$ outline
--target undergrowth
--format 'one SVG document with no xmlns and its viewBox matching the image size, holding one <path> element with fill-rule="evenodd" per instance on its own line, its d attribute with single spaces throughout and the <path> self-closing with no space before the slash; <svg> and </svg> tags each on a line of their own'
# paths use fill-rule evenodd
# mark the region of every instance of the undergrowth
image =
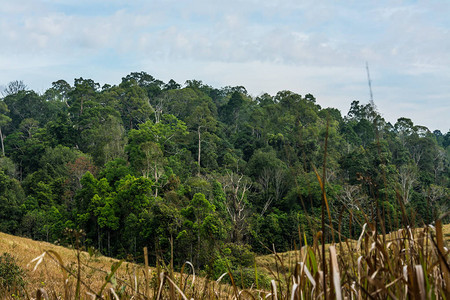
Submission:
<svg viewBox="0 0 450 300">
<path fill-rule="evenodd" d="M 11 299 L 19 298 L 30 299 L 408 299 L 449 299 L 450 291 L 449 277 L 450 273 L 449 263 L 450 253 L 445 244 L 441 221 L 437 220 L 435 224 L 419 228 L 404 228 L 388 234 L 376 234 L 374 223 L 366 223 L 358 240 L 350 240 L 342 238 L 337 242 L 326 245 L 325 257 L 322 256 L 322 232 L 316 233 L 312 244 L 307 244 L 306 237 L 300 249 L 286 253 L 272 252 L 273 263 L 267 266 L 265 272 L 255 265 L 254 270 L 247 269 L 240 272 L 226 272 L 216 278 L 200 277 L 191 262 L 186 262 L 181 268 L 176 270 L 159 259 L 156 267 L 150 267 L 146 258 L 144 265 L 129 264 L 123 261 L 117 261 L 110 264 L 108 273 L 91 265 L 96 253 L 82 254 L 81 249 L 74 249 L 76 263 L 67 263 L 55 250 L 47 250 L 30 262 L 33 272 L 39 272 L 46 264 L 57 265 L 61 276 L 59 284 L 51 287 L 43 287 L 33 291 L 25 290 L 24 272 L 17 265 L 11 255 L 5 254 L 1 257 L 0 270 L 2 281 L 2 298 Z M 91 281 L 94 274 L 100 274 L 104 281 L 94 289 Z M 262 283 L 269 277 L 269 285 Z M 149 253 L 144 249 L 146 257 Z"/>
<path fill-rule="evenodd" d="M 5 293 L 13 295 L 19 295 L 23 290 L 25 286 L 25 273 L 23 269 L 17 264 L 14 258 L 11 254 L 4 252 L 0 257 L 0 293 Z"/>
</svg>

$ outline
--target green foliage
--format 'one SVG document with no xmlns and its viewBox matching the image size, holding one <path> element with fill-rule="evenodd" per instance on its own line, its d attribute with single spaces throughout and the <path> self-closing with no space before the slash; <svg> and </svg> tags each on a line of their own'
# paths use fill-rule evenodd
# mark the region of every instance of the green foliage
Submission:
<svg viewBox="0 0 450 300">
<path fill-rule="evenodd" d="M 18 82 L 12 85 L 12 92 L 0 100 L 0 230 L 49 241 L 62 240 L 64 227 L 84 230 L 85 245 L 95 247 L 101 252 L 120 257 L 131 254 L 139 260 L 142 256 L 141 249 L 148 246 L 151 262 L 156 263 L 156 257 L 180 266 L 187 260 L 215 275 L 230 268 L 240 285 L 250 284 L 252 263 L 244 253 L 264 253 L 274 245 L 277 251 L 288 250 L 299 244 L 298 228 L 311 243 L 320 226 L 322 193 L 316 172 L 323 177 L 322 167 L 326 158 L 325 183 L 331 218 L 327 223 L 340 228 L 342 237 L 358 237 L 363 224 L 378 218 L 377 207 L 387 216 L 378 225 L 394 231 L 404 219 L 430 223 L 448 212 L 450 133 L 433 132 L 407 118 L 401 118 L 393 125 L 384 120 L 373 105 L 353 101 L 345 117 L 335 108 L 321 108 L 312 94 L 302 96 L 290 91 L 280 91 L 273 96 L 266 94 L 253 98 L 242 86 L 214 88 L 196 80 L 188 80 L 183 88 L 173 80 L 165 83 L 144 72 L 134 72 L 121 79 L 120 85 L 100 85 L 91 79 L 77 78 L 72 86 L 63 80 L 56 81 L 42 95 L 29 91 Z M 404 205 L 407 217 L 401 212 Z"/>
<path fill-rule="evenodd" d="M 100 173 L 100 177 L 102 177 L 106 178 L 111 186 L 113 186 L 121 179 L 127 176 L 128 175 L 132 175 L 132 173 L 131 169 L 130 169 L 127 161 L 121 158 L 118 158 L 114 160 L 107 163 L 106 164 L 103 169 Z"/>
<path fill-rule="evenodd" d="M 17 233 L 22 215 L 21 206 L 25 199 L 25 195 L 23 190 L 19 182 L 15 179 L 8 176 L 2 171 L 0 171 L 0 231 L 10 233 Z"/>
<path fill-rule="evenodd" d="M 16 171 L 16 166 L 12 160 L 8 157 L 2 156 L 4 157 L 0 157 L 0 170 L 4 172 L 7 175 L 13 177 L 16 175 L 17 169 Z"/>
<path fill-rule="evenodd" d="M 13 256 L 8 253 L 3 253 L 0 257 L 0 291 L 6 291 L 9 293 L 16 291 L 21 294 L 23 289 L 25 286 L 25 273 L 21 267 L 17 264 Z"/>
<path fill-rule="evenodd" d="M 236 285 L 240 286 L 241 288 L 248 287 L 255 283 L 255 272 L 253 267 L 255 262 L 255 254 L 250 249 L 249 245 L 242 245 L 231 243 L 226 243 L 221 249 L 217 255 L 218 256 L 215 260 L 210 271 L 213 278 L 217 278 L 225 273 L 231 272 Z M 224 279 L 225 282 L 232 283 L 228 275 Z M 268 282 L 269 281 L 262 278 L 261 283 Z"/>
</svg>

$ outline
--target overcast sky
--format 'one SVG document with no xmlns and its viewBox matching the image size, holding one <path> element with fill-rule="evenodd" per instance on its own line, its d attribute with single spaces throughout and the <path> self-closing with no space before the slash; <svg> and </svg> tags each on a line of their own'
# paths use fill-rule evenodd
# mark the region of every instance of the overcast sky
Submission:
<svg viewBox="0 0 450 300">
<path fill-rule="evenodd" d="M 165 82 L 172 78 L 181 84 L 190 79 L 202 80 L 206 84 L 216 87 L 243 85 L 253 97 L 265 92 L 273 95 L 280 90 L 290 90 L 303 95 L 311 92 L 322 107 L 336 107 L 345 115 L 354 99 L 366 104 L 370 99 L 365 62 L 369 63 L 374 100 L 380 112 L 392 124 L 400 117 L 410 117 L 416 124 L 447 132 L 450 128 L 450 1 L 420 1 L 372 0 L 342 1 L 322 0 L 318 1 L 198 0 L 103 0 L 0 0 L 0 88 L 12 80 L 22 80 L 32 89 L 43 93 L 55 80 L 64 79 L 72 85 L 75 77 L 90 78 L 100 83 L 118 84 L 124 76 L 135 71 L 144 71 Z"/>
</svg>

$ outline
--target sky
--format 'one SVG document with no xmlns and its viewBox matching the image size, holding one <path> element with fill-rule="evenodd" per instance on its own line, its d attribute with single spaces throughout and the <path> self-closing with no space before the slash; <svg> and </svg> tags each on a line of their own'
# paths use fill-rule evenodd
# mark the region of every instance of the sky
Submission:
<svg viewBox="0 0 450 300">
<path fill-rule="evenodd" d="M 366 66 L 366 61 L 369 66 L 374 101 L 381 115 L 393 125 L 399 117 L 411 118 L 415 124 L 447 132 L 450 127 L 450 0 L 403 1 L 391 0 L 324 0 L 318 1 L 300 0 L 226 0 L 103 0 L 0 0 L 0 90 L 13 80 L 22 80 L 30 88 L 42 94 L 53 82 L 62 79 L 73 85 L 74 78 L 89 78 L 101 84 L 119 84 L 122 78 L 132 72 L 144 71 L 165 82 L 173 79 L 179 83 L 194 79 L 217 88 L 228 86 L 244 86 L 253 97 L 265 93 L 273 95 L 282 90 L 288 90 L 304 95 L 311 92 L 322 107 L 336 107 L 346 116 L 353 99 L 367 104 L 370 98 Z"/>
</svg>

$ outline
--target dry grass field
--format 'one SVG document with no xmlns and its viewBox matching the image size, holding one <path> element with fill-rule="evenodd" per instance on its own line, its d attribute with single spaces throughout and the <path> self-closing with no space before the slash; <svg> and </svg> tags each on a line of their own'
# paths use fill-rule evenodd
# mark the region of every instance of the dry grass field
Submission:
<svg viewBox="0 0 450 300">
<path fill-rule="evenodd" d="M 116 259 L 55 245 L 47 242 L 36 241 L 26 238 L 11 235 L 0 232 L 0 254 L 9 253 L 16 259 L 16 263 L 26 272 L 26 294 L 21 296 L 30 299 L 34 299 L 38 290 L 41 289 L 46 291 L 50 299 L 77 299 L 76 295 L 80 294 L 80 299 L 94 299 L 99 295 L 111 299 L 145 299 L 156 298 L 158 294 L 162 298 L 174 298 L 177 288 L 181 288 L 183 293 L 191 298 L 198 298 L 202 295 L 214 294 L 214 298 L 228 299 L 228 295 L 233 295 L 233 287 L 229 285 L 206 280 L 195 275 L 187 263 L 179 273 L 169 269 L 146 267 L 142 264 L 137 264 L 120 261 Z M 17 297 L 4 291 L 0 291 L 0 299 L 14 299 Z M 76 294 L 77 282 L 80 282 L 80 291 Z M 112 272 L 112 266 L 118 266 L 117 271 Z M 114 277 L 106 278 L 113 273 Z M 39 262 L 43 254 L 43 259 Z"/>
<path fill-rule="evenodd" d="M 290 251 L 276 254 L 281 259 L 277 259 L 274 254 L 260 256 L 256 258 L 256 263 L 259 268 L 264 271 L 271 273 L 271 271 L 276 270 L 282 272 L 286 272 L 294 269 L 295 264 L 299 261 L 306 255 L 306 248 L 302 247 L 299 251 Z M 353 253 L 357 256 L 356 252 L 357 241 L 349 239 L 340 243 L 336 244 L 336 248 L 338 255 L 348 255 L 349 253 Z M 443 225 L 443 230 L 444 242 L 446 245 L 446 247 L 450 249 L 450 224 L 446 224 L 448 225 Z M 399 232 L 395 232 L 386 235 L 386 242 L 389 243 L 389 242 L 399 238 L 398 236 Z M 330 245 L 328 243 L 325 248 L 327 254 Z M 422 230 L 420 229 L 415 229 L 415 233 L 418 233 Z M 431 248 L 431 241 L 428 241 L 428 244 Z M 283 262 L 283 266 L 278 262 L 281 260 Z"/>
<path fill-rule="evenodd" d="M 31 295 L 40 288 L 54 292 L 59 296 L 63 295 L 64 291 L 64 273 L 66 273 L 69 286 L 75 284 L 77 273 L 77 250 L 54 245 L 50 243 L 36 241 L 29 239 L 0 233 L 0 253 L 6 252 L 11 254 L 15 257 L 18 264 L 26 271 L 27 290 Z M 83 282 L 82 291 L 99 291 L 105 281 L 106 274 L 111 271 L 111 265 L 119 262 L 118 260 L 102 256 L 89 255 L 87 252 L 80 252 L 80 258 L 82 277 Z M 117 278 L 130 281 L 127 274 L 136 270 L 139 266 L 128 263 L 123 263 L 117 272 Z M 30 263 L 33 259 L 42 255 L 45 251 L 49 251 L 44 256 L 42 261 L 34 271 L 33 270 L 38 260 Z M 52 253 L 57 253 L 64 263 L 67 270 L 63 271 L 56 258 Z M 105 288 L 110 288 L 110 284 Z"/>
<path fill-rule="evenodd" d="M 157 275 L 163 272 L 150 267 L 146 275 L 144 266 L 123 262 L 107 257 L 94 255 L 76 250 L 6 234 L 0 232 L 0 254 L 7 252 L 14 256 L 18 265 L 26 271 L 26 292 L 21 297 L 35 299 L 37 290 L 42 289 L 47 292 L 50 299 L 76 299 L 78 294 L 80 299 L 92 299 L 101 294 L 104 298 L 113 299 L 183 298 L 226 299 L 236 298 L 243 299 L 252 299 L 263 298 L 270 294 L 275 299 L 293 299 L 298 295 L 324 296 L 320 289 L 322 269 L 320 253 L 321 246 L 316 243 L 300 250 L 257 257 L 256 262 L 258 269 L 272 277 L 272 291 L 258 291 L 254 289 L 239 291 L 236 286 L 220 285 L 213 281 L 207 281 L 197 278 L 194 285 L 190 267 L 186 267 L 181 281 L 179 272 L 175 274 L 169 269 L 165 275 Z M 328 277 L 327 294 L 348 298 L 359 295 L 363 298 L 383 299 L 386 295 L 393 300 L 411 296 L 415 290 L 421 298 L 441 298 L 449 288 L 445 283 L 449 272 L 438 268 L 445 268 L 445 263 L 433 254 L 435 247 L 420 228 L 407 233 L 400 231 L 385 236 L 385 245 L 379 245 L 381 237 L 376 240 L 367 233 L 359 242 L 353 240 L 333 246 L 326 245 L 326 259 L 328 267 L 334 271 L 338 270 L 337 277 L 341 283 L 332 280 L 332 276 Z M 442 226 L 444 247 L 450 248 L 450 225 Z M 107 278 L 113 267 L 120 265 L 113 277 Z M 378 261 L 379 266 L 376 272 L 370 270 L 377 267 L 371 265 L 371 260 Z M 418 265 L 422 265 L 425 273 L 419 276 Z M 2 298 L 14 298 L 13 294 L 3 293 Z M 384 283 L 377 275 L 378 271 L 384 277 L 388 277 Z M 41 263 L 34 269 L 40 259 L 35 259 L 45 253 Z M 408 268 L 416 264 L 416 273 Z M 446 258 L 448 269 L 449 255 L 447 249 Z M 404 263 L 405 258 L 411 259 L 411 263 Z M 374 248 L 379 249 L 378 255 Z M 358 256 L 363 257 L 362 263 Z"/>
</svg>

